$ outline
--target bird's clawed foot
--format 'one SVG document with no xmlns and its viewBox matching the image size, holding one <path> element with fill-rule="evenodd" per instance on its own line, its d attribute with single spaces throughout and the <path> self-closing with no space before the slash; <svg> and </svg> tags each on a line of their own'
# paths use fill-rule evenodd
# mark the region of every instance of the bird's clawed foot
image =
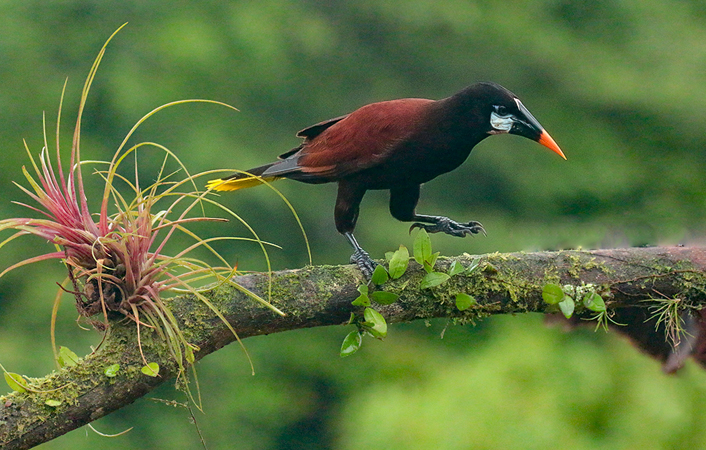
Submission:
<svg viewBox="0 0 706 450">
<path fill-rule="evenodd" d="M 480 222 L 474 221 L 470 221 L 466 223 L 459 223 L 448 218 L 444 217 L 438 217 L 438 221 L 431 224 L 427 224 L 416 222 L 411 225 L 410 232 L 415 228 L 423 229 L 430 233 L 435 233 L 442 232 L 453 236 L 462 237 L 469 235 L 482 233 L 486 236 L 486 232 Z"/>
<path fill-rule="evenodd" d="M 350 257 L 350 262 L 356 264 L 367 280 L 370 280 L 375 269 L 378 264 L 370 258 L 369 254 L 365 251 L 361 249 L 357 249 Z"/>
</svg>

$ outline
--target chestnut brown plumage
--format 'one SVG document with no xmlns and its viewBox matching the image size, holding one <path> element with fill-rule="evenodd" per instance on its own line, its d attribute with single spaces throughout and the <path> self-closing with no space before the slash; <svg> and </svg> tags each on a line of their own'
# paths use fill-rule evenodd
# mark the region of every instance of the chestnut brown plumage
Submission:
<svg viewBox="0 0 706 450">
<path fill-rule="evenodd" d="M 324 121 L 304 129 L 296 135 L 305 139 L 301 145 L 281 155 L 277 161 L 220 179 L 209 181 L 208 187 L 219 191 L 236 190 L 281 178 L 287 178 L 311 184 L 338 182 L 338 193 L 335 209 L 336 229 L 347 238 L 355 250 L 350 261 L 357 264 L 367 277 L 371 274 L 375 264 L 357 242 L 353 235 L 362 199 L 366 191 L 380 189 L 390 190 L 390 212 L 397 220 L 414 222 L 410 229 L 417 227 L 433 233 L 441 232 L 460 237 L 485 231 L 479 222 L 459 223 L 445 217 L 422 215 L 415 212 L 422 184 L 457 167 L 465 161 L 474 146 L 490 135 L 506 133 L 516 134 L 537 141 L 566 159 L 556 143 L 514 94 L 496 83 L 483 82 L 472 85 L 450 97 L 438 101 L 410 98 L 369 104 L 347 115 Z"/>
</svg>

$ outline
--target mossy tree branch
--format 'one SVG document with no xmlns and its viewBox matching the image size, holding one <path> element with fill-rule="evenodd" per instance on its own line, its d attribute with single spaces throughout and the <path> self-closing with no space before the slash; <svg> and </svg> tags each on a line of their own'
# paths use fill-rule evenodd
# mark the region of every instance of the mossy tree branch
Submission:
<svg viewBox="0 0 706 450">
<path fill-rule="evenodd" d="M 706 248 L 658 247 L 587 251 L 571 251 L 483 255 L 477 269 L 469 274 L 455 276 L 440 286 L 428 289 L 418 288 L 425 271 L 412 260 L 407 274 L 384 285 L 381 289 L 399 294 L 399 300 L 391 305 L 377 307 L 389 323 L 444 317 L 463 322 L 494 314 L 532 312 L 555 313 L 557 309 L 543 302 L 541 292 L 546 283 L 589 287 L 601 293 L 615 321 L 631 324 L 624 328 L 645 350 L 666 362 L 675 353 L 683 354 L 679 362 L 691 354 L 703 362 L 699 343 L 704 342 L 700 309 L 706 302 Z M 0 447 L 7 450 L 30 448 L 91 422 L 138 399 L 177 373 L 177 366 L 169 357 L 164 343 L 143 330 L 141 342 L 146 361 L 159 363 L 161 370 L 158 378 L 147 377 L 139 370 L 144 364 L 138 348 L 134 322 L 117 320 L 112 323 L 108 337 L 98 351 L 84 358 L 75 366 L 62 369 L 43 378 L 30 380 L 33 392 L 9 394 L 0 398 Z M 357 288 L 363 281 L 359 271 L 351 266 L 324 266 L 277 272 L 272 275 L 272 303 L 287 314 L 283 317 L 256 303 L 235 288 L 221 287 L 209 293 L 210 299 L 243 338 L 301 328 L 344 324 L 357 309 L 350 304 L 358 295 Z M 198 345 L 197 360 L 234 341 L 234 336 L 216 315 L 202 303 L 189 296 L 172 298 L 169 303 L 189 342 Z M 675 352 L 665 341 L 664 331 L 655 329 L 654 320 L 645 324 L 644 320 L 650 317 L 648 306 L 669 299 L 678 299 L 680 311 L 694 311 L 697 340 L 688 352 Z M 239 276 L 237 282 L 266 298 L 268 294 L 268 276 L 261 274 Z M 453 300 L 460 291 L 475 296 L 478 305 L 460 312 Z M 436 270 L 445 271 L 454 260 L 468 267 L 474 257 L 465 256 L 439 259 Z M 116 363 L 121 367 L 115 378 L 105 376 L 105 368 Z M 590 313 L 578 305 L 575 317 L 588 317 Z M 49 399 L 61 402 L 57 407 L 47 405 Z"/>
</svg>

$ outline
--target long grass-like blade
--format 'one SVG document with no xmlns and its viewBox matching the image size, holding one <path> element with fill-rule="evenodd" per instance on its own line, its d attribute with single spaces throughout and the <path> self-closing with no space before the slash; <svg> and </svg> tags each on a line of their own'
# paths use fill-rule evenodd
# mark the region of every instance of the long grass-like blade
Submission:
<svg viewBox="0 0 706 450">
<path fill-rule="evenodd" d="M 17 268 L 30 264 L 51 259 L 59 259 L 64 257 L 64 252 L 53 252 L 26 259 L 10 266 L 1 272 L 0 273 L 0 277 L 4 276 L 7 273 Z"/>
</svg>

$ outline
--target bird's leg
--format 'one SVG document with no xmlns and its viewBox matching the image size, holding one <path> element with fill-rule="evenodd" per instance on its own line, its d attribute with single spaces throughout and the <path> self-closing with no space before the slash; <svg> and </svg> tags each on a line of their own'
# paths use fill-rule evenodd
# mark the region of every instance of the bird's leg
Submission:
<svg viewBox="0 0 706 450">
<path fill-rule="evenodd" d="M 437 216 L 421 215 L 415 214 L 413 220 L 417 221 L 410 226 L 410 232 L 415 228 L 423 229 L 430 233 L 435 233 L 442 232 L 453 236 L 462 237 L 469 235 L 482 233 L 486 236 L 486 232 L 480 222 L 475 221 L 471 221 L 464 223 L 460 223 L 443 216 Z"/>
<path fill-rule="evenodd" d="M 370 257 L 368 253 L 364 251 L 358 243 L 353 235 L 353 231 L 359 214 L 359 207 L 366 190 L 355 184 L 344 180 L 339 182 L 337 199 L 334 212 L 335 222 L 337 230 L 347 238 L 354 250 L 354 252 L 349 261 L 356 264 L 364 275 L 366 279 L 370 280 L 373 272 L 377 264 Z"/>
<path fill-rule="evenodd" d="M 473 221 L 465 223 L 458 223 L 446 217 L 440 216 L 433 216 L 416 214 L 415 210 L 420 194 L 420 185 L 407 185 L 397 187 L 390 190 L 390 211 L 393 216 L 401 221 L 414 222 L 410 228 L 410 232 L 415 228 L 421 228 L 431 233 L 442 232 L 454 236 L 462 237 L 469 235 L 481 233 L 486 234 L 484 228 L 479 222 Z"/>
<path fill-rule="evenodd" d="M 370 279 L 375 268 L 378 264 L 370 258 L 369 254 L 360 246 L 351 232 L 345 232 L 344 235 L 348 240 L 354 249 L 354 253 L 350 256 L 350 262 L 356 264 L 364 275 L 366 279 Z"/>
</svg>

